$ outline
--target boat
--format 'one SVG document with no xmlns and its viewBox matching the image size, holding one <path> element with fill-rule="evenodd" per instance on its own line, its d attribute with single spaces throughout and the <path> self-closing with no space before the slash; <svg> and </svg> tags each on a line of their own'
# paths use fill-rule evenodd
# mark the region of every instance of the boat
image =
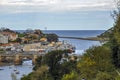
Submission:
<svg viewBox="0 0 120 80">
<path fill-rule="evenodd" d="M 0 70 L 5 70 L 1 68 L 0 68 Z"/>
<path fill-rule="evenodd" d="M 17 69 L 12 70 L 15 71 L 17 71 Z"/>
<path fill-rule="evenodd" d="M 21 73 L 17 70 L 17 66 L 16 68 L 15 65 L 13 70 L 15 74 L 19 74 Z"/>
<path fill-rule="evenodd" d="M 20 74 L 20 73 L 17 69 L 15 72 L 16 74 Z"/>
</svg>

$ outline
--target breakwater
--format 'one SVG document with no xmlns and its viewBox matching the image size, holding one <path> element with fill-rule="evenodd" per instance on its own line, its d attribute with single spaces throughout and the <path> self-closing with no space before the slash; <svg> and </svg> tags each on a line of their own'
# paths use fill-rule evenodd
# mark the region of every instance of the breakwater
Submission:
<svg viewBox="0 0 120 80">
<path fill-rule="evenodd" d="M 106 38 L 94 37 L 85 37 L 87 38 L 79 37 L 71 37 L 63 36 L 59 36 L 57 37 L 62 38 L 75 39 L 85 40 L 96 41 L 108 41 L 108 39 Z"/>
</svg>

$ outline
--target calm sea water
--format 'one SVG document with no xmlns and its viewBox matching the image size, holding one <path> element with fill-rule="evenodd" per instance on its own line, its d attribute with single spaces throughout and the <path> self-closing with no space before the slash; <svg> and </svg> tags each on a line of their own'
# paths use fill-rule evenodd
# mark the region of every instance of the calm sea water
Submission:
<svg viewBox="0 0 120 80">
<path fill-rule="evenodd" d="M 94 37 L 98 35 L 99 35 L 105 31 L 103 30 L 75 30 L 77 31 L 73 30 L 69 31 L 65 30 L 56 30 L 58 31 L 54 30 L 47 31 L 49 30 L 45 31 L 42 32 L 46 33 L 55 33 L 59 36 L 63 36 L 78 37 Z M 60 38 L 59 40 L 61 41 L 66 40 L 70 43 L 76 47 L 76 54 L 82 54 L 83 51 L 94 45 L 100 45 L 100 42 L 98 41 L 89 41 L 85 40 L 71 39 Z M 4 67 L 0 67 L 1 69 L 5 69 L 4 70 L 0 70 L 0 80 L 12 80 L 11 75 L 12 72 L 13 74 L 13 69 L 11 68 L 10 70 L 9 66 L 2 66 Z M 27 74 L 26 75 L 31 72 L 32 72 L 32 68 L 30 66 L 24 65 L 20 65 L 22 66 L 16 66 L 18 71 L 20 71 L 20 74 L 17 74 L 16 76 L 18 80 L 20 80 L 20 78 L 21 78 L 23 74 Z M 29 64 L 32 62 L 28 62 L 25 64 Z M 18 31 L 21 32 L 25 32 L 23 31 Z"/>
</svg>

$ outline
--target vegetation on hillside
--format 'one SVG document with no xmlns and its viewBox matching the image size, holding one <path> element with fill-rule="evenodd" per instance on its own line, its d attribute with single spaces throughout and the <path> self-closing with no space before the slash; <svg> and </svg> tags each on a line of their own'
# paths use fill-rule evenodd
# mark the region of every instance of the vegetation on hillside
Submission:
<svg viewBox="0 0 120 80">
<path fill-rule="evenodd" d="M 111 28 L 109 29 L 103 33 L 99 35 L 98 36 L 98 37 L 105 38 L 110 38 L 111 37 L 113 32 L 113 28 Z"/>
<path fill-rule="evenodd" d="M 65 74 L 70 74 L 71 76 L 70 72 L 71 74 L 71 70 L 76 71 L 76 67 L 77 61 L 76 59 L 73 60 L 69 57 L 71 56 L 68 56 L 69 51 L 67 50 L 62 50 L 64 51 L 60 50 L 56 50 L 58 51 L 53 51 L 48 53 L 44 56 L 43 57 L 41 56 L 35 61 L 37 61 L 35 67 L 33 68 L 34 70 L 35 71 L 29 74 L 29 75 L 22 78 L 21 80 L 61 80 L 62 78 Z"/>
</svg>

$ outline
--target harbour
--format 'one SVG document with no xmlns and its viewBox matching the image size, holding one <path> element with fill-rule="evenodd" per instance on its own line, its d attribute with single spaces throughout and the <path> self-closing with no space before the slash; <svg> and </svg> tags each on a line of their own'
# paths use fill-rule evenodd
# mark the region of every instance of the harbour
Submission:
<svg viewBox="0 0 120 80">
<path fill-rule="evenodd" d="M 91 46 L 95 45 L 99 45 L 100 43 L 99 41 L 95 41 L 83 40 L 73 39 L 59 38 L 59 41 L 62 42 L 62 41 L 66 42 L 66 40 L 69 44 L 72 43 L 70 44 L 76 47 L 76 48 L 75 52 L 72 54 L 78 55 L 82 55 L 84 51 L 90 47 Z M 23 75 L 26 75 L 30 73 L 31 72 L 32 72 L 33 65 L 32 64 L 32 59 L 28 61 L 23 61 L 21 65 L 13 65 L 16 66 L 16 67 L 19 72 L 19 74 L 15 74 L 17 79 L 18 80 L 20 80 L 21 77 L 23 77 Z M 14 64 L 5 65 L 7 64 L 3 65 L 0 67 L 1 71 L 0 69 L 0 80 L 6 80 L 4 79 L 8 80 L 12 80 L 11 74 L 13 73 L 15 68 L 9 68 Z M 53 32 L 61 36 L 64 34 L 64 36 L 69 36 L 72 34 L 69 34 L 73 32 L 71 31 L 67 31 L 67 32 L 65 31 L 61 32 L 63 31 L 58 32 L 60 31 L 54 32 L 56 31 L 52 31 L 48 33 L 50 33 Z M 24 56 L 26 54 L 32 57 L 32 54 L 37 54 L 35 53 L 35 51 L 30 51 L 32 52 L 24 52 Z M 81 37 L 81 30 L 78 35 L 77 31 L 75 34 L 74 32 L 74 36 L 78 36 Z M 93 36 L 94 31 L 89 32 L 91 33 L 86 32 L 84 32 L 89 34 L 89 36 Z M 32 47 L 30 47 L 29 51 L 30 50 L 35 50 L 33 49 L 30 48 L 35 48 L 34 47 L 34 46 L 30 44 L 27 45 Z M 40 52 L 36 53 L 38 54 L 42 54 L 44 52 Z M 84 36 L 87 34 L 82 34 L 82 36 Z M 98 32 L 100 33 L 104 32 L 102 31 Z M 13 53 L 13 55 L 16 54 L 18 53 Z M 94 36 L 98 35 L 98 33 L 95 35 Z M 36 44 L 38 45 L 39 43 L 34 44 L 36 45 Z M 22 58 L 25 59 L 25 57 Z M 38 46 L 37 47 L 38 49 Z"/>
<path fill-rule="evenodd" d="M 32 72 L 33 65 L 32 67 L 31 62 L 30 60 L 28 64 L 19 65 L 15 66 L 16 65 L 5 66 L 1 66 L 0 69 L 3 69 L 1 70 L 0 71 L 0 80 L 6 80 L 4 79 L 9 80 L 15 80 L 16 79 L 17 80 L 21 80 L 19 79 L 25 75 L 30 74 L 28 73 Z M 15 79 L 12 78 L 14 77 Z"/>
</svg>

